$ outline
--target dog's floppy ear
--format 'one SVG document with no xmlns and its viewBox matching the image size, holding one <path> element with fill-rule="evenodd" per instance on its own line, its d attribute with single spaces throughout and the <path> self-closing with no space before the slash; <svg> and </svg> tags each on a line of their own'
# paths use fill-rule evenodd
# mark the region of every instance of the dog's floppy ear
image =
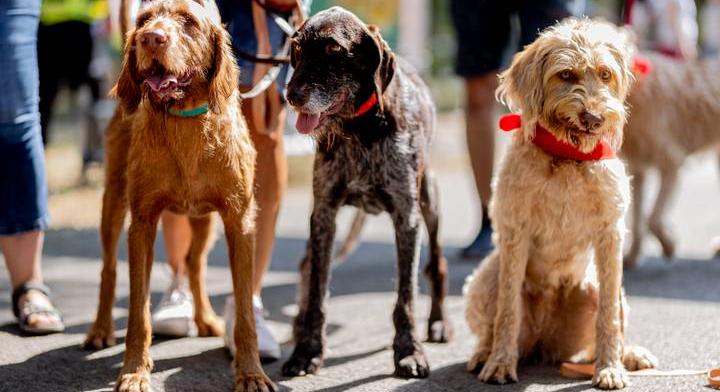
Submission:
<svg viewBox="0 0 720 392">
<path fill-rule="evenodd" d="M 510 67 L 499 75 L 499 86 L 496 91 L 496 96 L 502 103 L 507 105 L 512 110 L 521 110 L 523 117 L 523 128 L 534 129 L 537 119 L 541 116 L 544 98 L 543 79 L 545 64 L 551 45 L 544 41 L 549 38 L 541 37 L 513 57 Z"/>
<path fill-rule="evenodd" d="M 239 72 L 231 50 L 230 39 L 228 33 L 222 27 L 213 26 L 212 31 L 212 37 L 214 48 L 214 53 L 213 64 L 208 74 L 209 86 L 209 109 L 216 113 L 222 111 L 228 100 L 237 87 Z"/>
<path fill-rule="evenodd" d="M 126 39 L 124 52 L 125 52 L 123 63 L 117 82 L 110 92 L 110 96 L 118 98 L 124 110 L 128 113 L 133 113 L 137 108 L 141 99 L 141 81 L 136 68 L 136 56 L 134 31 L 131 31 Z"/>
<path fill-rule="evenodd" d="M 375 73 L 374 81 L 377 95 L 379 99 L 381 110 L 383 109 L 382 95 L 385 90 L 392 80 L 395 72 L 395 58 L 387 43 L 380 34 L 380 29 L 375 25 L 370 24 L 368 28 L 379 52 L 379 64 Z"/>
<path fill-rule="evenodd" d="M 620 65 L 620 73 L 621 94 L 625 95 L 629 90 L 635 80 L 633 72 L 634 66 L 633 60 L 637 52 L 637 38 L 633 31 L 626 27 L 620 27 L 612 26 L 618 30 L 618 40 L 609 44 L 610 50 L 613 56 Z"/>
</svg>

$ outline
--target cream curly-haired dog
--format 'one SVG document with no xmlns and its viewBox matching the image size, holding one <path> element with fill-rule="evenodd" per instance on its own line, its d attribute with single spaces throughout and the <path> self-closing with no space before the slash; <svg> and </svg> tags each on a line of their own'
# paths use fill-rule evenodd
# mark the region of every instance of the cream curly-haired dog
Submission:
<svg viewBox="0 0 720 392">
<path fill-rule="evenodd" d="M 490 210 L 495 232 L 495 250 L 468 279 L 465 289 L 467 301 L 466 317 L 479 342 L 467 368 L 473 372 L 483 366 L 478 378 L 486 382 L 504 383 L 518 380 L 516 369 L 518 360 L 537 353 L 549 361 L 595 362 L 594 384 L 604 389 L 622 388 L 628 384 L 625 369 L 653 368 L 658 360 L 644 348 L 624 348 L 623 339 L 626 307 L 621 287 L 624 220 L 629 201 L 629 181 L 622 162 L 613 155 L 620 145 L 627 114 L 624 101 L 633 80 L 631 66 L 634 49 L 625 31 L 610 24 L 586 19 L 569 19 L 544 31 L 537 40 L 515 56 L 509 69 L 501 75 L 497 96 L 510 107 L 522 111 L 522 129 L 514 135 L 495 184 Z"/>
<path fill-rule="evenodd" d="M 625 129 L 625 138 L 621 155 L 626 162 L 633 181 L 632 232 L 629 250 L 625 258 L 625 267 L 633 267 L 637 264 L 646 227 L 659 240 L 665 258 L 673 258 L 675 251 L 675 244 L 671 232 L 664 223 L 665 210 L 671 200 L 679 178 L 679 170 L 690 155 L 713 149 L 718 150 L 720 146 L 720 129 L 718 122 L 720 115 L 720 59 L 692 61 L 679 61 L 660 55 L 645 54 L 652 66 L 648 74 L 639 76 L 627 99 L 633 113 Z M 647 221 L 643 218 L 642 208 L 646 174 L 650 169 L 656 169 L 660 176 L 660 187 Z"/>
</svg>

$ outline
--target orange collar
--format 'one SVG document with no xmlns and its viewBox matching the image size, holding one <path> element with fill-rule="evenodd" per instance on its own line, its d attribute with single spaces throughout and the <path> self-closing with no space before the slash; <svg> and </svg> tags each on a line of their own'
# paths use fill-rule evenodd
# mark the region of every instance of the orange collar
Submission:
<svg viewBox="0 0 720 392">
<path fill-rule="evenodd" d="M 579 161 L 595 161 L 615 158 L 615 154 L 611 146 L 606 141 L 602 140 L 591 152 L 585 153 L 581 151 L 575 146 L 558 139 L 549 131 L 538 124 L 536 125 L 535 134 L 532 140 L 534 144 L 548 154 L 554 157 Z M 521 116 L 518 114 L 506 114 L 501 117 L 499 121 L 500 128 L 505 131 L 511 131 L 520 128 L 521 124 Z"/>
<path fill-rule="evenodd" d="M 373 92 L 369 98 L 362 104 L 359 107 L 354 114 L 354 117 L 359 117 L 366 113 L 378 104 L 378 101 L 377 92 Z"/>
</svg>

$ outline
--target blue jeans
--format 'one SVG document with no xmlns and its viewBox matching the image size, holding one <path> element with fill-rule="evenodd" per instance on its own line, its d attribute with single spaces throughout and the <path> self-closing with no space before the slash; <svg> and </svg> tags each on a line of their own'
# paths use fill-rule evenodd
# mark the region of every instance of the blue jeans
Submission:
<svg viewBox="0 0 720 392">
<path fill-rule="evenodd" d="M 40 129 L 39 100 L 39 81 L 36 43 L 41 0 L 1 0 L 0 5 L 0 235 L 8 235 L 48 228 L 47 187 L 44 156 Z"/>
</svg>

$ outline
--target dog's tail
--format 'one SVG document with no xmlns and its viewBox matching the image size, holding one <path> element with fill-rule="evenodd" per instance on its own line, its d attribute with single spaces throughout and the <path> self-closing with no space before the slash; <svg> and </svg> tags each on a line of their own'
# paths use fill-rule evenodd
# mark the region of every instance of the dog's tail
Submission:
<svg viewBox="0 0 720 392">
<path fill-rule="evenodd" d="M 354 251 L 356 249 L 359 242 L 359 238 L 366 220 L 367 215 L 365 211 L 358 209 L 354 217 L 347 235 L 345 239 L 334 255 L 334 259 L 333 264 L 337 266 L 343 263 Z"/>
</svg>

